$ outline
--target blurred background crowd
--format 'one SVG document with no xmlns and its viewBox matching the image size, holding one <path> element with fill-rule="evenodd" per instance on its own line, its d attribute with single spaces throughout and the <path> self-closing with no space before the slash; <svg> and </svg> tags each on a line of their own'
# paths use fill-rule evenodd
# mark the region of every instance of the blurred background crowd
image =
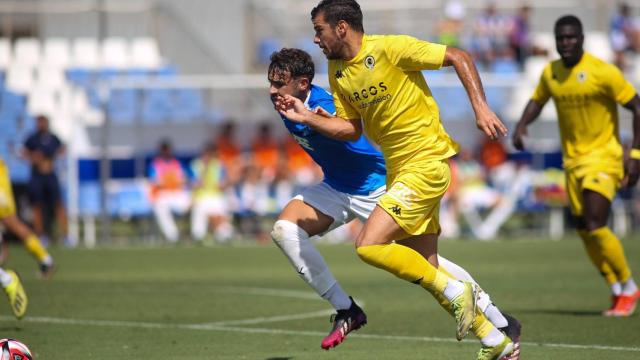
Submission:
<svg viewBox="0 0 640 360">
<path fill-rule="evenodd" d="M 314 42 L 308 13 L 316 1 L 240 1 L 232 2 L 188 0 L 193 6 L 181 7 L 170 1 L 0 1 L 0 156 L 9 167 L 21 217 L 34 225 L 41 236 L 69 246 L 93 246 L 99 242 L 228 241 L 235 239 L 267 240 L 272 220 L 299 188 L 322 180 L 322 172 L 287 133 L 269 100 L 266 68 L 270 54 L 284 46 L 303 48 L 314 57 L 317 75 L 314 81 L 327 89 L 326 61 Z M 468 50 L 475 58 L 491 105 L 509 126 L 516 122 L 545 64 L 556 57 L 551 25 L 559 15 L 575 12 L 585 22 L 586 50 L 620 67 L 634 84 L 640 84 L 640 2 L 584 1 L 563 0 L 530 2 L 496 1 L 389 1 L 361 0 L 367 33 L 403 33 Z M 534 128 L 525 153 L 516 153 L 507 140 L 486 143 L 474 128 L 472 111 L 455 74 L 443 70 L 424 73 L 440 106 L 443 123 L 463 149 L 452 162 L 454 180 L 442 208 L 443 236 L 482 239 L 516 236 L 525 231 L 544 232 L 558 239 L 569 225 L 554 107 L 548 105 Z M 51 158 L 60 181 L 61 203 L 33 193 L 34 153 Z M 640 224 L 640 206 L 633 191 L 624 190 L 613 205 L 613 230 L 624 234 Z M 30 148 L 28 138 L 43 131 L 53 134 L 60 144 L 53 151 Z M 354 224 L 327 240 L 348 242 L 360 225 Z M 623 118 L 620 130 L 623 141 L 628 142 L 632 134 L 628 118 Z M 43 118 L 48 125 L 44 131 L 39 124 Z"/>
</svg>

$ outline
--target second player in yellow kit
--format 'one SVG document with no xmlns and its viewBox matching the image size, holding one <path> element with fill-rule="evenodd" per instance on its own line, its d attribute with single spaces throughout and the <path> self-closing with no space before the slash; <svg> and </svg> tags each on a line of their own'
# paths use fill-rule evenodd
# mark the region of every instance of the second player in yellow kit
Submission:
<svg viewBox="0 0 640 360">
<path fill-rule="evenodd" d="M 453 65 L 467 91 L 476 116 L 476 125 L 491 138 L 506 134 L 506 128 L 487 105 L 477 71 L 469 55 L 463 51 L 405 36 L 385 35 L 365 35 L 360 7 L 355 0 L 322 0 L 311 12 L 315 33 L 314 39 L 329 60 L 329 78 L 336 108 L 336 115 L 307 110 L 300 99 L 288 96 L 276 102 L 276 106 L 289 120 L 305 124 L 327 136 L 341 140 L 355 140 L 364 132 L 380 146 L 387 166 L 387 192 L 378 203 L 355 241 L 357 254 L 366 263 L 385 270 L 402 279 L 421 286 L 432 294 L 457 321 L 457 340 L 462 339 L 470 328 L 479 337 L 483 346 L 476 359 L 502 359 L 506 356 L 519 356 L 512 341 L 488 321 L 476 308 L 477 290 L 473 284 L 454 279 L 438 267 L 437 241 L 439 233 L 438 214 L 439 202 L 449 184 L 450 176 L 447 159 L 456 153 L 457 148 L 440 123 L 438 107 L 421 72 Z"/>
<path fill-rule="evenodd" d="M 619 69 L 582 50 L 584 38 L 580 21 L 574 16 L 566 16 L 559 19 L 555 24 L 556 45 L 561 59 L 552 62 L 545 67 L 537 87 L 525 110 L 514 134 L 514 146 L 520 149 L 524 147 L 523 139 L 528 125 L 536 119 L 545 103 L 552 97 L 557 110 L 566 180 L 566 186 L 572 214 L 576 217 L 578 230 L 590 258 L 610 286 L 613 300 L 612 307 L 603 314 L 610 316 L 628 316 L 633 313 L 640 293 L 633 279 L 620 241 L 607 226 L 609 211 L 620 185 L 632 186 L 636 184 L 640 171 L 640 135 L 637 130 L 640 126 L 640 101 L 633 86 L 625 80 Z M 623 163 L 623 147 L 620 143 L 617 104 L 621 104 L 634 113 L 634 139 L 630 158 Z"/>
</svg>

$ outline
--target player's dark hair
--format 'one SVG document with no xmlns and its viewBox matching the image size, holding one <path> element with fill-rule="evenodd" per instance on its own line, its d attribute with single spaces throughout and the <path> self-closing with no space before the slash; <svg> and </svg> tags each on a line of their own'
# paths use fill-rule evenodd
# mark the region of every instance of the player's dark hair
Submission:
<svg viewBox="0 0 640 360">
<path fill-rule="evenodd" d="M 573 15 L 566 15 L 561 17 L 555 22 L 554 29 L 556 32 L 559 27 L 568 25 L 577 27 L 581 35 L 583 33 L 583 29 L 582 24 L 579 18 Z"/>
<path fill-rule="evenodd" d="M 344 20 L 351 28 L 359 32 L 364 32 L 363 23 L 363 15 L 359 4 L 354 0 L 322 0 L 317 6 L 312 9 L 311 14 L 311 19 L 314 20 L 321 11 L 324 15 L 324 20 L 334 28 L 340 20 Z"/>
<path fill-rule="evenodd" d="M 306 52 L 300 49 L 292 48 L 284 48 L 279 51 L 272 53 L 270 57 L 270 63 L 268 71 L 270 79 L 275 72 L 286 72 L 290 73 L 290 76 L 294 78 L 301 77 L 307 77 L 310 83 L 313 80 L 315 72 L 314 64 L 310 55 Z"/>
</svg>

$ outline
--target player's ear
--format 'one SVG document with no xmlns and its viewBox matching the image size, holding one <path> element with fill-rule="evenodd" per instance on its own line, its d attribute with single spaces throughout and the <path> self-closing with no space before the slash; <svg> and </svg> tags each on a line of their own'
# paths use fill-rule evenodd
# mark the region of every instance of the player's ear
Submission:
<svg viewBox="0 0 640 360">
<path fill-rule="evenodd" d="M 343 20 L 339 20 L 335 28 L 336 33 L 340 36 L 344 36 L 346 34 L 348 26 L 349 26 L 347 22 Z"/>
<path fill-rule="evenodd" d="M 301 77 L 299 82 L 298 83 L 299 90 L 304 92 L 308 90 L 309 89 L 311 84 L 308 78 L 304 77 Z"/>
</svg>

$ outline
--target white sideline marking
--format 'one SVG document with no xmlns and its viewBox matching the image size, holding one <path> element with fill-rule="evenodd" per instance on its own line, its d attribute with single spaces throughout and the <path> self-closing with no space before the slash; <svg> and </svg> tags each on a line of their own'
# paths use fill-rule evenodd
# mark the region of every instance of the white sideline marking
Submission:
<svg viewBox="0 0 640 360">
<path fill-rule="evenodd" d="M 252 319 L 223 321 L 202 324 L 200 325 L 215 326 L 242 325 L 275 322 L 294 320 L 305 319 L 319 317 L 324 317 L 331 314 L 335 312 L 335 310 L 320 310 L 322 311 L 309 312 L 305 313 L 288 315 L 269 317 L 260 317 Z"/>
<path fill-rule="evenodd" d="M 146 328 L 149 329 L 179 329 L 190 330 L 221 331 L 247 333 L 276 334 L 321 337 L 326 336 L 325 332 L 291 330 L 260 328 L 249 328 L 225 326 L 210 324 L 176 324 L 104 320 L 78 319 L 73 319 L 46 317 L 28 317 L 20 320 L 24 322 L 70 325 L 113 327 Z M 629 352 L 640 352 L 640 347 L 631 347 L 596 345 L 589 345 L 554 343 L 523 342 L 520 344 L 527 346 L 599 350 Z M 449 338 L 385 335 L 368 334 L 350 334 L 351 338 L 386 340 L 431 342 L 450 343 L 457 342 L 454 338 Z M 0 316 L 0 320 L 7 321 L 14 320 L 14 317 L 4 316 Z M 477 341 L 465 340 L 464 343 L 475 343 Z"/>
<path fill-rule="evenodd" d="M 221 291 L 227 293 L 244 294 L 255 295 L 270 296 L 292 298 L 304 299 L 313 300 L 317 300 L 326 301 L 316 294 L 316 293 L 308 291 L 303 291 L 289 290 L 269 288 L 249 287 L 215 287 L 216 291 Z"/>
</svg>

